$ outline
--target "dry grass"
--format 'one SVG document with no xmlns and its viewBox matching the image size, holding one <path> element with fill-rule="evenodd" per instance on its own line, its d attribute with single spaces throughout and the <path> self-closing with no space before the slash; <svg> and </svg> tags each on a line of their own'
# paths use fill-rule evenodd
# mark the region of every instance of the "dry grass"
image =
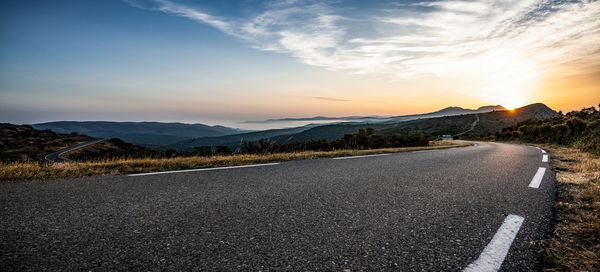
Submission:
<svg viewBox="0 0 600 272">
<path fill-rule="evenodd" d="M 555 225 L 553 237 L 547 241 L 546 247 L 543 252 L 545 271 L 600 271 L 600 157 L 571 148 L 556 146 L 541 146 L 549 151 L 552 158 L 552 164 L 557 173 L 558 189 L 558 200 L 555 207 L 556 211 Z"/>
<path fill-rule="evenodd" d="M 198 156 L 154 159 L 150 158 L 144 159 L 117 159 L 83 162 L 70 162 L 59 164 L 47 164 L 39 162 L 23 162 L 2 164 L 0 168 L 0 182 L 7 182 L 29 180 L 39 180 L 63 178 L 72 178 L 89 176 L 112 175 L 159 171 L 229 166 L 261 163 L 311 159 L 332 157 L 386 153 L 402 152 L 422 150 L 448 148 L 471 145 L 469 143 L 458 141 L 432 141 L 429 146 L 417 147 L 393 148 L 369 150 L 343 150 L 327 152 L 320 152 L 310 151 L 290 153 L 281 153 L 260 155 L 248 154 L 240 154 L 223 156 L 203 157 Z"/>
</svg>

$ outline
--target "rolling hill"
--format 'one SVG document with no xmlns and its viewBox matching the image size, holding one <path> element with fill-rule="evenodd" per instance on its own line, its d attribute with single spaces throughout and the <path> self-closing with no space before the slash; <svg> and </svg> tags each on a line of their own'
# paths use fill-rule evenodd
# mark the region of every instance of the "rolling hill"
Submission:
<svg viewBox="0 0 600 272">
<path fill-rule="evenodd" d="M 241 133 L 247 131 L 238 129 L 221 126 L 210 126 L 202 124 L 169 123 L 155 122 L 119 122 L 97 121 L 85 121 L 81 122 L 75 121 L 60 121 L 58 122 L 52 122 L 36 124 L 31 125 L 33 128 L 41 130 L 49 129 L 58 133 L 70 133 L 75 132 L 99 138 L 119 138 L 127 142 L 143 145 L 167 145 L 184 140 L 202 137 L 221 136 Z"/>
<path fill-rule="evenodd" d="M 110 139 L 106 139 L 97 143 L 65 153 L 62 157 L 75 161 L 94 161 L 111 159 L 132 158 L 138 158 L 161 157 L 165 155 L 163 153 L 145 148 L 137 145 L 125 142 L 117 138 L 112 138 Z"/>
<path fill-rule="evenodd" d="M 71 134 L 66 134 L 56 133 L 49 130 L 37 130 L 28 125 L 0 124 L 0 161 L 5 162 L 10 162 L 32 160 L 38 160 L 38 156 L 64 148 L 94 139 L 85 135 Z"/>
</svg>

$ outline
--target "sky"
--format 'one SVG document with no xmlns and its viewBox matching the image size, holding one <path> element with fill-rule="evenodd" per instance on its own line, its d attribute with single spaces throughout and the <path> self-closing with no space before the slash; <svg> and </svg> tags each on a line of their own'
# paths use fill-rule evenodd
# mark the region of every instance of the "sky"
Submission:
<svg viewBox="0 0 600 272">
<path fill-rule="evenodd" d="M 39 1 L 21 0 L 2 3 L 0 20 L 0 122 L 33 123 L 60 120 L 163 121 L 216 124 L 244 127 L 243 121 L 289 117 L 374 115 L 383 116 L 430 112 L 449 106 L 470 108 L 500 104 L 509 109 L 541 101 L 555 110 L 567 111 L 600 104 L 600 1 L 488 0 L 458 1 L 293 1 L 224 0 L 218 1 L 165 0 L 65 0 Z"/>
</svg>

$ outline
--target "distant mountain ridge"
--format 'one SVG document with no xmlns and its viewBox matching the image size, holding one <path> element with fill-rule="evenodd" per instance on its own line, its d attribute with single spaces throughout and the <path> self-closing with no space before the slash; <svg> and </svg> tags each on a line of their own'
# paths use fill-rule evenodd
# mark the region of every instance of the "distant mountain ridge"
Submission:
<svg viewBox="0 0 600 272">
<path fill-rule="evenodd" d="M 70 133 L 75 132 L 98 138 L 119 138 L 127 142 L 144 145 L 166 145 L 180 141 L 199 137 L 220 136 L 242 133 L 248 131 L 239 129 L 220 126 L 210 126 L 202 124 L 169 123 L 155 122 L 121 122 L 99 121 L 58 121 L 31 125 L 34 129 L 42 130 L 49 129 L 57 133 Z"/>
<path fill-rule="evenodd" d="M 318 116 L 301 118 L 283 118 L 252 121 L 246 121 L 243 123 L 270 123 L 294 121 L 335 121 L 339 120 L 344 121 L 348 121 L 361 122 L 359 121 L 377 122 L 396 121 L 400 119 L 431 118 L 432 117 L 456 115 L 488 112 L 495 111 L 502 111 L 507 109 L 500 105 L 491 105 L 489 106 L 483 106 L 476 109 L 467 109 L 460 107 L 455 107 L 453 106 L 445 108 L 435 112 L 419 114 L 403 115 L 387 117 L 383 116 L 344 116 L 340 117 Z"/>
<path fill-rule="evenodd" d="M 461 107 L 448 107 L 438 111 L 430 113 L 423 115 L 436 115 L 434 116 L 443 115 L 458 115 L 463 114 L 482 113 L 496 111 L 504 111 L 507 109 L 500 105 L 496 105 L 494 106 L 486 106 L 478 107 L 480 108 L 474 110 L 470 109 L 465 109 Z"/>
</svg>

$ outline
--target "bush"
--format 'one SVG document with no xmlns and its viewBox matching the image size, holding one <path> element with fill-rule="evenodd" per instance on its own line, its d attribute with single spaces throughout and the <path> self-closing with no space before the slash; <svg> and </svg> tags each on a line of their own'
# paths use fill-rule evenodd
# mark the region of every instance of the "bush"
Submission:
<svg viewBox="0 0 600 272">
<path fill-rule="evenodd" d="M 264 154 L 288 152 L 309 151 L 329 151 L 343 149 L 368 149 L 387 148 L 417 146 L 425 146 L 429 144 L 430 136 L 419 131 L 403 134 L 396 134 L 388 136 L 375 134 L 375 130 L 370 127 L 366 129 L 359 129 L 357 133 L 353 134 L 346 134 L 340 139 L 330 142 L 325 139 L 317 140 L 313 140 L 306 142 L 300 142 L 284 144 L 279 144 L 266 139 L 261 140 L 257 142 L 244 142 L 242 145 L 242 152 L 252 154 Z"/>
<path fill-rule="evenodd" d="M 600 154 L 600 112 L 594 107 L 589 107 L 578 111 L 574 111 L 545 120 L 540 120 L 534 119 L 521 122 L 514 126 L 505 128 L 496 134 L 496 138 L 502 140 L 518 140 L 527 142 L 556 144 L 573 146 L 592 153 Z"/>
</svg>

